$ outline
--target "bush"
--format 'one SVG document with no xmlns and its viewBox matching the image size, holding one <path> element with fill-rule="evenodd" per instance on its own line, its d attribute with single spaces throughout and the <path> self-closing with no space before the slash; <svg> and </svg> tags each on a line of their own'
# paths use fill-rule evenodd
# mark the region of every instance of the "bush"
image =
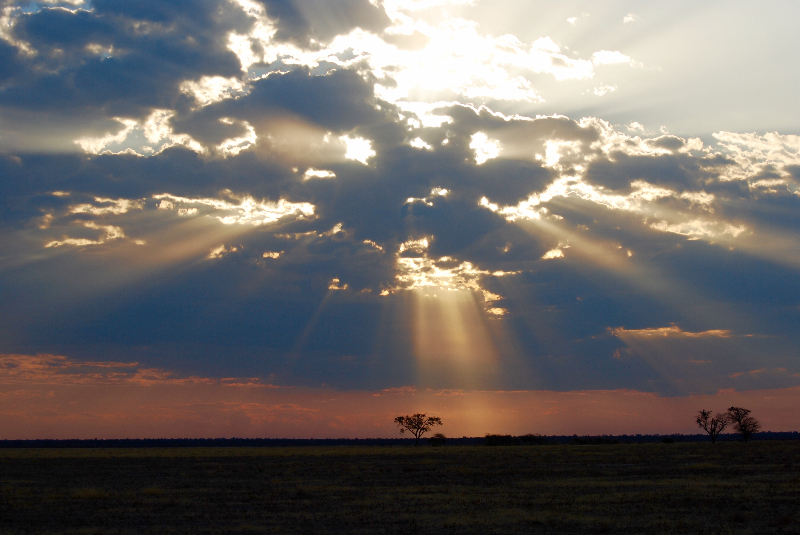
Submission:
<svg viewBox="0 0 800 535">
<path fill-rule="evenodd" d="M 526 434 L 518 437 L 519 441 L 524 445 L 545 445 L 549 443 L 546 437 L 542 436 L 538 434 Z"/>
<path fill-rule="evenodd" d="M 490 446 L 509 446 L 518 445 L 522 442 L 518 438 L 510 435 L 506 435 L 486 434 L 485 439 L 485 445 Z"/>
<path fill-rule="evenodd" d="M 431 446 L 435 447 L 444 446 L 448 438 L 444 434 L 440 433 L 436 433 L 431 437 L 429 439 Z"/>
</svg>

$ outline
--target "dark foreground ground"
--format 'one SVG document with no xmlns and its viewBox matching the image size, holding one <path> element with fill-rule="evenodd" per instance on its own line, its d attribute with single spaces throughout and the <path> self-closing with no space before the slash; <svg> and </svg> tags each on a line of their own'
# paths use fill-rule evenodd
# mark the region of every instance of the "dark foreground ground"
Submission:
<svg viewBox="0 0 800 535">
<path fill-rule="evenodd" d="M 749 443 L 700 443 L 596 445 L 412 447 L 182 448 L 94 449 L 0 449 L 0 533 L 376 533 L 397 534 L 450 533 L 693 533 L 800 533 L 800 443 L 793 440 Z"/>
</svg>

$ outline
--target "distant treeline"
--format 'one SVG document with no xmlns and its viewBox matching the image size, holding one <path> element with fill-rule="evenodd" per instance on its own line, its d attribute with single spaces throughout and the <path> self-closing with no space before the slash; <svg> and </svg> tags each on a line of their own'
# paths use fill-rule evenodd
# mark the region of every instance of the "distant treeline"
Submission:
<svg viewBox="0 0 800 535">
<path fill-rule="evenodd" d="M 308 446 L 414 446 L 415 439 L 398 438 L 386 439 L 371 438 L 363 439 L 293 439 L 279 438 L 275 439 L 257 438 L 162 438 L 140 439 L 50 439 L 28 440 L 0 440 L 0 448 L 153 448 L 176 447 L 285 447 Z M 460 439 L 451 439 L 454 444 L 463 440 L 463 444 L 481 444 L 485 442 L 483 438 L 466 438 Z"/>
<path fill-rule="evenodd" d="M 488 434 L 483 439 L 484 444 L 491 446 L 536 445 L 553 445 L 562 444 L 585 445 L 620 444 L 651 443 L 704 442 L 709 442 L 708 434 L 703 434 L 637 435 L 615 435 L 573 436 L 557 435 L 551 436 L 532 434 L 517 436 Z M 800 432 L 763 432 L 752 435 L 751 440 L 800 440 Z M 741 439 L 739 434 L 727 434 L 719 436 L 718 442 L 730 441 L 735 443 Z M 448 439 L 448 444 L 454 439 Z"/>
<path fill-rule="evenodd" d="M 286 447 L 309 446 L 414 446 L 414 439 L 397 438 L 385 439 L 374 438 L 360 439 L 278 439 L 235 438 L 177 439 L 52 439 L 30 440 L 0 440 L 0 448 L 153 448 L 176 447 Z M 708 436 L 704 434 L 639 435 L 559 436 L 534 435 L 530 434 L 521 436 L 503 435 L 489 435 L 478 437 L 446 438 L 446 446 L 482 445 L 493 446 L 527 446 L 568 444 L 583 445 L 649 443 L 708 442 Z M 753 435 L 752 440 L 800 440 L 800 432 L 763 432 Z M 737 434 L 720 435 L 718 442 L 741 440 Z M 423 439 L 422 443 L 429 444 L 428 440 Z"/>
</svg>

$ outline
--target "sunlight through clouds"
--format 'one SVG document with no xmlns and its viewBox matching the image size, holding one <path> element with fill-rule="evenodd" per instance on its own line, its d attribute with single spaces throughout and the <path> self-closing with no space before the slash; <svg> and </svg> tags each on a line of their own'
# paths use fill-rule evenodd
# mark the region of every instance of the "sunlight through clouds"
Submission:
<svg viewBox="0 0 800 535">
<path fill-rule="evenodd" d="M 234 156 L 256 144 L 257 138 L 255 130 L 247 121 L 242 121 L 242 125 L 246 130 L 246 134 L 239 137 L 226 139 L 221 144 L 217 146 L 217 150 L 224 156 Z"/>
<path fill-rule="evenodd" d="M 223 191 L 226 199 L 204 198 L 193 199 L 166 194 L 153 195 L 151 199 L 158 201 L 154 206 L 143 200 L 94 198 L 95 204 L 85 203 L 71 206 L 62 214 L 48 214 L 39 226 L 42 232 L 51 235 L 61 232 L 74 235 L 74 227 L 79 226 L 94 232 L 92 237 L 70 237 L 63 235 L 57 239 L 52 239 L 44 244 L 44 248 L 56 248 L 66 246 L 82 247 L 103 245 L 122 238 L 138 245 L 147 245 L 147 240 L 140 238 L 130 238 L 119 224 L 127 224 L 126 220 L 130 211 L 142 212 L 137 218 L 154 216 L 153 212 L 173 212 L 181 218 L 212 217 L 223 225 L 245 225 L 254 226 L 269 225 L 287 217 L 301 219 L 314 217 L 314 206 L 308 203 L 291 203 L 282 199 L 278 202 L 258 201 L 249 196 L 237 196 L 229 191 Z M 207 258 L 219 258 L 238 249 L 220 245 L 209 254 Z M 86 216 L 94 216 L 97 220 L 81 220 Z M 110 220 L 118 224 L 107 224 Z"/>
<path fill-rule="evenodd" d="M 81 147 L 81 149 L 88 153 L 99 154 L 106 149 L 107 146 L 114 144 L 120 144 L 124 142 L 128 136 L 139 124 L 135 120 L 120 118 L 113 119 L 125 127 L 116 134 L 109 133 L 105 136 L 98 138 L 93 138 L 85 137 L 75 140 L 75 143 Z"/>
<path fill-rule="evenodd" d="M 157 109 L 152 112 L 143 123 L 132 119 L 114 118 L 125 127 L 115 135 L 110 133 L 102 137 L 96 138 L 83 137 L 74 141 L 78 145 L 86 152 L 92 154 L 122 154 L 127 153 L 139 155 L 154 155 L 174 146 L 184 146 L 199 153 L 204 153 L 208 150 L 188 134 L 175 134 L 168 121 L 176 114 L 172 110 Z M 131 140 L 131 134 L 141 134 L 144 140 Z"/>
<path fill-rule="evenodd" d="M 372 157 L 376 155 L 376 151 L 372 150 L 370 141 L 359 137 L 355 137 L 345 136 L 340 139 L 346 144 L 345 158 L 357 161 L 364 165 L 368 165 L 368 160 Z"/>
<path fill-rule="evenodd" d="M 657 3 L 629 6 L 580 0 L 569 5 L 497 0 L 202 0 L 185 9 L 157 0 L 144 9 L 136 2 L 54 2 L 5 5 L 0 16 L 0 307 L 0 357 L 0 369 L 10 382 L 94 386 L 112 388 L 205 386 L 215 417 L 227 411 L 261 429 L 285 417 L 328 433 L 359 415 L 355 400 L 345 416 L 317 422 L 323 397 L 392 400 L 399 404 L 436 402 L 455 416 L 491 427 L 493 407 L 505 407 L 514 423 L 528 418 L 519 404 L 497 401 L 504 396 L 555 404 L 537 408 L 537 423 L 557 414 L 580 414 L 579 394 L 615 407 L 661 396 L 715 396 L 722 391 L 800 387 L 796 350 L 800 342 L 800 140 L 787 110 L 797 109 L 792 22 L 800 13 L 793 3 L 729 6 L 717 0 L 702 7 Z M 273 397 L 234 400 L 214 389 L 257 385 L 278 385 Z M 314 388 L 314 403 L 289 391 Z M 159 412 L 162 417 L 180 413 L 174 404 Z"/>
<path fill-rule="evenodd" d="M 486 276 L 501 277 L 516 274 L 512 272 L 497 271 L 493 272 L 477 269 L 471 262 L 459 262 L 455 259 L 447 256 L 433 259 L 428 256 L 428 249 L 431 243 L 432 237 L 426 237 L 401 243 L 398 251 L 396 285 L 385 291 L 382 295 L 404 291 L 413 291 L 417 297 L 441 297 L 450 303 L 451 299 L 445 295 L 454 292 L 465 295 L 455 300 L 465 303 L 466 295 L 471 296 L 471 306 L 476 306 L 491 316 L 504 316 L 508 311 L 497 304 L 504 296 L 489 291 L 481 283 L 481 279 Z M 480 300 L 475 296 L 480 296 Z"/>
<path fill-rule="evenodd" d="M 611 194 L 588 185 L 575 178 L 567 177 L 552 184 L 543 192 L 533 196 L 515 206 L 500 206 L 485 198 L 481 199 L 479 205 L 504 216 L 508 221 L 528 220 L 540 220 L 547 212 L 547 208 L 541 205 L 559 197 L 575 196 L 595 203 L 608 209 L 635 212 L 645 217 L 644 221 L 652 228 L 665 232 L 670 232 L 704 240 L 713 241 L 729 236 L 734 238 L 748 231 L 748 227 L 710 218 L 713 212 L 707 206 L 714 199 L 701 195 L 681 194 L 662 188 L 655 188 L 644 182 L 635 182 L 631 184 L 635 189 L 627 196 Z M 689 200 L 693 206 L 706 206 L 693 217 L 654 205 L 654 201 L 670 197 Z"/>
<path fill-rule="evenodd" d="M 84 238 L 65 238 L 61 240 L 54 240 L 44 245 L 45 248 L 60 247 L 66 245 L 80 246 L 98 245 L 106 243 L 110 241 L 127 237 L 121 227 L 110 225 L 99 225 L 90 221 L 83 224 L 85 228 L 102 231 L 104 233 L 98 238 L 93 240 Z M 133 242 L 141 246 L 145 243 L 143 240 L 136 240 Z"/>
<path fill-rule="evenodd" d="M 314 215 L 314 206 L 308 203 L 294 203 L 288 202 L 283 199 L 277 202 L 265 201 L 258 201 L 250 196 L 237 196 L 228 190 L 225 195 L 238 203 L 223 199 L 205 198 L 194 199 L 176 196 L 167 193 L 154 195 L 153 198 L 163 201 L 168 201 L 171 206 L 185 209 L 197 208 L 202 215 L 210 215 L 226 225 L 241 224 L 247 224 L 255 226 L 273 223 L 288 215 L 295 215 L 299 217 L 310 217 Z"/>
<path fill-rule="evenodd" d="M 336 174 L 329 170 L 322 170 L 310 168 L 304 172 L 303 176 L 303 180 L 318 179 L 329 179 L 336 178 Z"/>
<path fill-rule="evenodd" d="M 480 306 L 472 293 L 467 291 L 441 292 L 434 293 L 416 290 L 412 293 L 414 326 L 414 348 L 417 361 L 418 382 L 422 385 L 463 386 L 467 388 L 486 388 L 496 380 L 497 353 Z"/>
<path fill-rule="evenodd" d="M 194 98 L 197 102 L 199 107 L 204 107 L 228 98 L 235 98 L 247 94 L 247 88 L 238 78 L 225 78 L 218 76 L 210 77 L 206 76 L 197 81 L 188 80 L 181 83 L 180 88 L 181 92 Z"/>
<path fill-rule="evenodd" d="M 420 138 L 418 137 L 414 139 L 409 143 L 412 147 L 413 147 L 421 149 L 430 150 L 434 149 L 433 148 L 432 146 Z"/>
<path fill-rule="evenodd" d="M 124 214 L 133 209 L 140 210 L 144 209 L 142 200 L 118 199 L 111 199 L 95 197 L 94 202 L 102 206 L 95 206 L 91 204 L 81 204 L 70 206 L 69 211 L 74 214 L 85 213 L 95 215 L 113 214 L 117 215 Z"/>
<path fill-rule="evenodd" d="M 758 174 L 772 170 L 775 166 L 800 165 L 800 136 L 794 135 L 780 135 L 776 133 L 768 133 L 762 136 L 755 134 L 740 134 L 722 131 L 712 135 L 733 156 L 738 166 L 732 167 L 726 177 L 730 180 L 748 179 Z M 788 174 L 784 171 L 781 178 L 785 178 Z"/>
<path fill-rule="evenodd" d="M 469 147 L 475 151 L 475 159 L 477 164 L 480 165 L 493 158 L 496 158 L 500 152 L 500 147 L 497 142 L 489 139 L 485 133 L 479 132 L 472 136 Z"/>
<path fill-rule="evenodd" d="M 421 19 L 415 19 L 415 13 L 453 2 L 382 3 L 393 22 L 384 39 L 358 29 L 346 35 L 337 36 L 317 50 L 304 50 L 290 43 L 274 41 L 275 29 L 266 12 L 258 5 L 242 2 L 242 6 L 256 22 L 250 36 L 231 34 L 229 45 L 239 58 L 245 73 L 255 64 L 279 61 L 287 65 L 306 65 L 314 69 L 324 63 L 347 66 L 366 59 L 380 78 L 390 75 L 392 83 L 387 85 L 379 81 L 375 88 L 380 97 L 392 102 L 421 100 L 431 102 L 454 92 L 469 99 L 488 99 L 535 103 L 543 100 L 527 75 L 513 74 L 520 71 L 536 74 L 550 74 L 558 81 L 591 78 L 594 74 L 593 65 L 626 63 L 636 65 L 630 57 L 618 51 L 599 50 L 588 59 L 575 59 L 564 53 L 561 46 L 546 35 L 528 44 L 509 34 L 498 36 L 482 33 L 475 22 L 457 18 L 448 18 L 433 24 Z M 197 95 L 198 101 L 206 101 L 212 93 L 217 99 L 224 89 L 203 88 L 187 83 L 184 90 Z M 424 39 L 425 44 L 418 49 L 408 49 L 388 44 L 396 39 Z M 341 59 L 345 50 L 352 56 L 350 60 Z M 252 52 L 257 48 L 264 51 L 260 57 Z"/>
</svg>

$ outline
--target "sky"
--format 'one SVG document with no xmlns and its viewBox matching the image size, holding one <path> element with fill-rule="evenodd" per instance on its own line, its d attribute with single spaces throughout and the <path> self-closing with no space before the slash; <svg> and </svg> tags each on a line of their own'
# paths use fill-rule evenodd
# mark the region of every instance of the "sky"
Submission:
<svg viewBox="0 0 800 535">
<path fill-rule="evenodd" d="M 0 2 L 0 438 L 275 437 L 398 437 L 394 417 L 419 411 L 442 417 L 445 435 L 521 434 L 694 433 L 697 410 L 745 406 L 771 431 L 800 430 L 800 147 L 797 3 L 776 0 L 707 2 L 459 0 L 49 0 Z"/>
</svg>

